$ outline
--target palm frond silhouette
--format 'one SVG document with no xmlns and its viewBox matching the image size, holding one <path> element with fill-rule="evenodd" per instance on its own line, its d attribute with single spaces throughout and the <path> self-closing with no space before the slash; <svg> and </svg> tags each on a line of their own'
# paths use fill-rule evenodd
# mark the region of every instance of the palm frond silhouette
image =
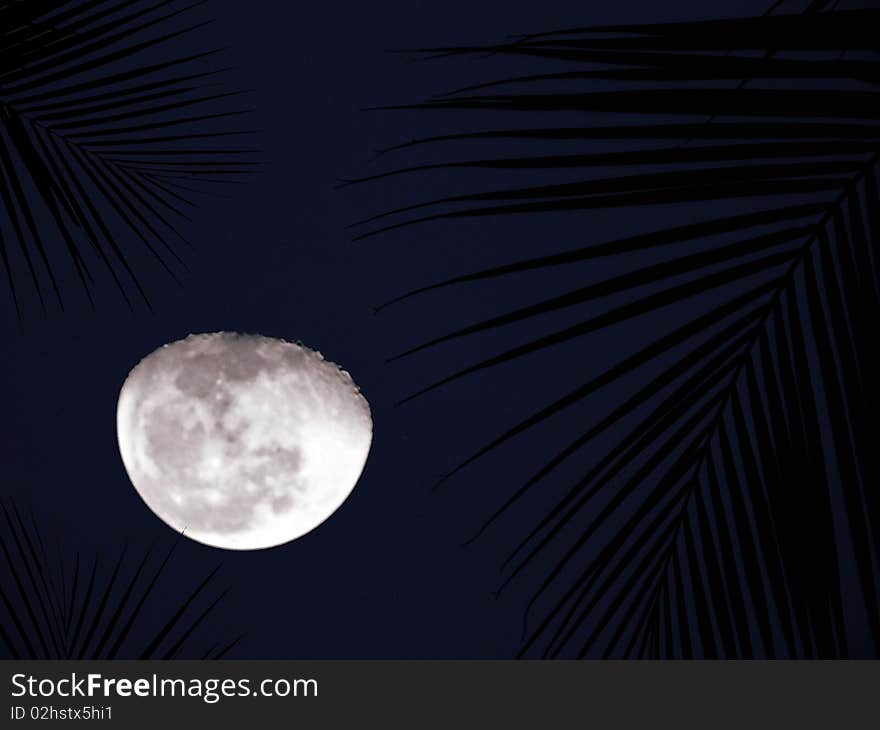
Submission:
<svg viewBox="0 0 880 730">
<path fill-rule="evenodd" d="M 12 499 L 0 502 L 0 643 L 13 659 L 220 659 L 232 650 L 242 638 L 205 637 L 199 633 L 229 589 L 217 593 L 214 587 L 219 566 L 200 580 L 188 595 L 181 596 L 169 615 L 157 615 L 154 600 L 174 551 L 174 544 L 156 561 L 149 551 L 138 559 L 129 560 L 124 549 L 115 559 L 102 563 L 97 557 L 89 559 L 77 552 L 55 555 L 48 550 L 33 514 L 23 514 Z"/>
<path fill-rule="evenodd" d="M 15 308 L 21 317 L 25 289 L 45 308 L 50 297 L 61 307 L 72 289 L 81 288 L 91 303 L 101 269 L 131 307 L 135 297 L 150 305 L 143 278 L 148 270 L 160 270 L 177 280 L 184 269 L 180 223 L 189 220 L 198 194 L 253 170 L 252 150 L 234 141 L 249 133 L 236 119 L 245 111 L 234 90 L 223 88 L 218 48 L 192 52 L 193 38 L 208 22 L 193 15 L 199 4 L 168 0 L 113 2 L 106 0 L 11 0 L 0 4 L 0 265 Z M 184 38 L 188 48 L 174 48 Z"/>
<path fill-rule="evenodd" d="M 459 463 L 452 475 L 501 447 L 526 446 L 534 429 L 624 382 L 626 397 L 590 422 L 568 421 L 574 432 L 490 515 L 484 531 L 534 495 L 549 476 L 577 455 L 594 448 L 594 464 L 540 517 L 511 553 L 502 588 L 537 564 L 549 565 L 535 586 L 521 655 L 589 657 L 880 657 L 880 503 L 877 443 L 880 402 L 874 329 L 880 307 L 878 158 L 880 143 L 875 9 L 838 10 L 816 1 L 803 13 L 722 20 L 581 28 L 518 37 L 492 46 L 426 48 L 427 55 L 519 58 L 535 63 L 535 72 L 469 86 L 400 108 L 501 115 L 503 125 L 411 139 L 380 153 L 378 159 L 442 148 L 440 161 L 410 163 L 358 179 L 392 181 L 439 168 L 540 175 L 533 184 L 459 191 L 377 214 L 359 223 L 359 239 L 438 221 L 543 215 L 550 233 L 555 216 L 615 208 L 637 212 L 661 205 L 682 214 L 674 225 L 498 265 L 417 287 L 387 304 L 505 277 L 560 271 L 582 262 L 623 262 L 616 273 L 567 289 L 437 335 L 397 356 L 401 358 L 504 328 L 511 336 L 536 318 L 581 311 L 579 322 L 562 328 L 523 329 L 518 343 L 426 385 L 404 401 L 512 361 L 540 370 L 542 352 L 661 312 L 673 325 L 658 328 L 605 370 L 519 420 Z M 473 155 L 501 140 L 525 154 Z M 564 121 L 539 127 L 528 125 L 536 113 Z M 527 154 L 539 142 L 542 154 Z"/>
</svg>

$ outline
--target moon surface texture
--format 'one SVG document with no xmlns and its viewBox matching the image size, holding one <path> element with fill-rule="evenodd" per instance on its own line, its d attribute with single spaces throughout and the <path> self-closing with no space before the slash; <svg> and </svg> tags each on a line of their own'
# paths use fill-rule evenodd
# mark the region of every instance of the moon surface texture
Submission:
<svg viewBox="0 0 880 730">
<path fill-rule="evenodd" d="M 347 372 L 302 345 L 267 337 L 222 333 L 193 335 L 155 350 L 132 370 L 121 389 L 117 412 L 117 430 L 121 457 L 131 481 L 149 508 L 172 528 L 199 542 L 222 548 L 244 550 L 271 547 L 298 538 L 326 520 L 350 495 L 365 465 L 372 438 L 372 423 L 369 406 Z"/>
</svg>

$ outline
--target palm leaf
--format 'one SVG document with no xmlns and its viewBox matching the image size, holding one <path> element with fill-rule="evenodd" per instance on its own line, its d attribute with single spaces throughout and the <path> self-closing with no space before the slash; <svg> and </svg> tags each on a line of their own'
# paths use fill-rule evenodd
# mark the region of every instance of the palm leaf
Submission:
<svg viewBox="0 0 880 730">
<path fill-rule="evenodd" d="M 674 204 L 682 217 L 675 225 L 534 256 L 416 286 L 378 309 L 423 296 L 451 296 L 457 286 L 477 287 L 493 279 L 560 272 L 585 261 L 614 262 L 616 272 L 530 300 L 524 284 L 521 304 L 479 321 L 460 324 L 407 348 L 391 360 L 407 359 L 499 330 L 520 342 L 450 373 L 403 398 L 404 402 L 494 367 L 540 368 L 543 354 L 640 320 L 668 321 L 613 364 L 519 420 L 462 459 L 445 480 L 498 449 L 526 446 L 538 427 L 554 419 L 571 432 L 485 521 L 476 538 L 518 510 L 542 513 L 508 558 L 501 588 L 534 576 L 521 655 L 591 657 L 815 657 L 880 656 L 880 466 L 875 455 L 880 397 L 873 375 L 876 359 L 869 326 L 880 311 L 880 265 L 877 252 L 880 137 L 874 9 L 821 12 L 829 3 L 812 3 L 803 14 L 682 23 L 607 26 L 529 35 L 496 45 L 424 49 L 433 56 L 519 57 L 536 65 L 534 72 L 479 82 L 419 103 L 381 107 L 502 116 L 499 126 L 422 136 L 379 150 L 378 162 L 399 154 L 440 154 L 351 179 L 344 184 L 485 169 L 516 182 L 490 189 L 456 190 L 380 212 L 356 224 L 358 239 L 416 227 L 511 216 L 544 216 L 551 238 L 553 215 L 584 215 L 611 207 L 632 211 Z M 593 463 L 560 497 L 547 497 L 550 477 L 587 453 Z M 626 394 L 618 404 L 585 423 L 575 408 L 614 388 Z M 574 320 L 572 324 L 534 326 L 561 313 Z M 530 114 L 540 114 L 544 127 L 528 127 Z"/>
<path fill-rule="evenodd" d="M 181 40 L 196 43 L 206 21 L 196 17 L 198 5 L 172 0 L 113 2 L 109 0 L 11 0 L 0 4 L 0 263 L 13 304 L 21 316 L 26 289 L 45 307 L 49 290 L 62 307 L 74 277 L 91 302 L 99 284 L 98 271 L 102 269 L 129 306 L 133 306 L 133 295 L 150 307 L 145 278 L 156 267 L 175 278 L 185 269 L 179 248 L 183 239 L 178 227 L 196 206 L 196 194 L 255 170 L 254 150 L 235 141 L 250 132 L 234 122 L 243 111 L 236 91 L 219 89 L 223 70 L 215 65 L 219 50 L 208 48 L 196 53 L 173 50 Z"/>
<path fill-rule="evenodd" d="M 208 601 L 206 594 L 213 593 L 219 566 L 206 575 L 188 594 L 180 597 L 170 616 L 163 618 L 155 603 L 160 578 L 166 574 L 176 546 L 172 545 L 153 568 L 152 551 L 148 551 L 134 565 L 127 560 L 125 550 L 110 564 L 102 565 L 98 558 L 86 560 L 78 553 L 60 553 L 54 562 L 50 559 L 33 514 L 24 517 L 13 500 L 5 500 L 0 506 L 0 613 L 0 642 L 11 657 L 18 659 L 118 659 L 217 658 L 216 642 L 205 653 L 204 640 L 195 633 L 229 591 L 225 589 Z M 230 650 L 237 640 L 228 643 Z"/>
</svg>

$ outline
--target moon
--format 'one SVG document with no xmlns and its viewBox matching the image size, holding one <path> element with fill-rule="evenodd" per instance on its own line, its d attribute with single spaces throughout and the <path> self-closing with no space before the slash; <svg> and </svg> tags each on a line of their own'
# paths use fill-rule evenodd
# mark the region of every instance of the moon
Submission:
<svg viewBox="0 0 880 730">
<path fill-rule="evenodd" d="M 193 335 L 155 350 L 132 369 L 121 389 L 117 409 L 117 432 L 120 454 L 130 480 L 147 506 L 170 527 L 201 543 L 226 549 L 247 550 L 266 548 L 289 542 L 311 531 L 335 512 L 352 492 L 365 465 L 372 439 L 372 422 L 369 405 L 348 373 L 304 345 L 261 336 L 221 332 Z"/>
</svg>

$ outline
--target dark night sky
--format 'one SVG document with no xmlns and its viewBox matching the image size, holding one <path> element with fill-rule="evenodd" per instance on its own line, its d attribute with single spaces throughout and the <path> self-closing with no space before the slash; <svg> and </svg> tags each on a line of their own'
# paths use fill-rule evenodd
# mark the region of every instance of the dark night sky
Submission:
<svg viewBox="0 0 880 730">
<path fill-rule="evenodd" d="M 397 408 L 396 399 L 507 342 L 503 332 L 392 364 L 384 359 L 415 343 L 497 311 L 525 285 L 540 297 L 542 278 L 446 291 L 373 315 L 371 307 L 411 287 L 520 256 L 573 246 L 648 225 L 603 212 L 558 218 L 550 242 L 545 221 L 463 222 L 419 226 L 354 244 L 344 226 L 370 213 L 426 196 L 443 175 L 334 191 L 335 178 L 369 172 L 367 161 L 375 148 L 455 125 L 456 119 L 415 113 L 360 111 L 374 104 L 409 101 L 493 75 L 493 60 L 411 62 L 385 49 L 460 42 L 488 43 L 512 33 L 607 22 L 667 20 L 763 12 L 768 0 L 714 3 L 682 2 L 472 2 L 238 2 L 211 0 L 207 10 L 217 21 L 208 31 L 237 65 L 235 80 L 250 93 L 265 169 L 223 200 L 207 199 L 187 234 L 194 246 L 183 290 L 158 274 L 147 279 L 157 312 L 129 314 L 109 286 L 100 286 L 95 313 L 73 296 L 68 312 L 30 313 L 20 331 L 9 306 L 3 308 L 5 409 L 0 444 L 4 490 L 33 505 L 53 540 L 84 551 L 116 552 L 124 543 L 140 553 L 156 540 L 169 545 L 175 535 L 146 508 L 128 482 L 116 448 L 115 408 L 119 387 L 133 364 L 158 346 L 195 332 L 235 330 L 301 340 L 349 370 L 372 404 L 375 436 L 365 473 L 349 501 L 322 527 L 289 545 L 254 553 L 228 553 L 185 540 L 164 583 L 167 597 L 186 589 L 219 561 L 232 592 L 212 627 L 248 634 L 234 656 L 243 658 L 440 657 L 509 658 L 518 648 L 528 581 L 493 599 L 501 562 L 535 514 L 514 516 L 467 549 L 461 546 L 521 477 L 539 463 L 541 439 L 552 442 L 560 424 L 550 423 L 526 449 L 509 448 L 431 492 L 436 477 L 503 428 L 607 361 L 640 332 L 623 330 L 562 349 L 543 360 L 542 368 L 503 367 Z M 561 481 L 584 466 L 575 459 Z"/>
</svg>

